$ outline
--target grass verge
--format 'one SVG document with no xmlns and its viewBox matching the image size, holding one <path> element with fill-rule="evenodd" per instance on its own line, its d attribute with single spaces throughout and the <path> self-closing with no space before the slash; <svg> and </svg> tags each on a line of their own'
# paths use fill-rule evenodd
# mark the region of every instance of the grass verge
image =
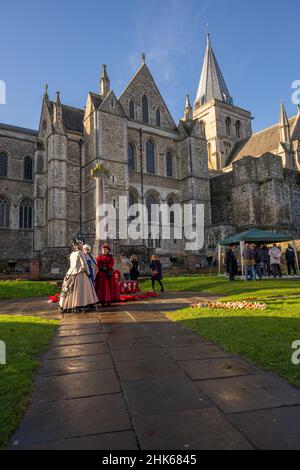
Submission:
<svg viewBox="0 0 300 470">
<path fill-rule="evenodd" d="M 16 429 L 27 406 L 32 392 L 34 374 L 39 364 L 38 357 L 46 348 L 55 331 L 58 321 L 47 320 L 36 317 L 24 316 L 0 315 L 0 340 L 4 342 L 6 346 L 6 365 L 0 365 L 0 449 L 5 447 L 12 432 Z"/>
</svg>

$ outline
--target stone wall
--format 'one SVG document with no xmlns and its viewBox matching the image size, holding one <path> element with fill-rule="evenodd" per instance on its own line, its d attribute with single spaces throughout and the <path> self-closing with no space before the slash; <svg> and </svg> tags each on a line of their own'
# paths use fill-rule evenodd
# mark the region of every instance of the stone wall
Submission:
<svg viewBox="0 0 300 470">
<path fill-rule="evenodd" d="M 226 224 L 233 225 L 234 223 L 232 201 L 233 173 L 228 173 L 215 177 L 210 180 L 211 201 L 212 221 L 212 225 L 222 225 Z"/>
<path fill-rule="evenodd" d="M 0 195 L 6 196 L 10 203 L 10 225 L 9 229 L 4 229 L 0 228 L 0 241 L 2 248 L 0 259 L 25 259 L 30 257 L 33 247 L 33 230 L 24 230 L 19 228 L 19 216 L 20 204 L 23 199 L 29 199 L 33 202 L 33 181 L 28 181 L 24 180 L 24 157 L 28 155 L 31 156 L 34 165 L 34 158 L 36 137 L 32 131 L 27 132 L 17 128 L 6 129 L 0 126 L 0 152 L 5 152 L 8 157 L 8 176 L 0 178 Z"/>
</svg>

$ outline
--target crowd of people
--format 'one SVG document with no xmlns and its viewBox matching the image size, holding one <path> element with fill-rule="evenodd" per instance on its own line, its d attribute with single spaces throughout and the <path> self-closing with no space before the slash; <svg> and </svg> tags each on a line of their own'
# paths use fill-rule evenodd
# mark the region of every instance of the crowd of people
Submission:
<svg viewBox="0 0 300 470">
<path fill-rule="evenodd" d="M 243 258 L 244 272 L 243 274 L 246 281 L 259 279 L 260 280 L 264 277 L 282 277 L 282 271 L 281 267 L 284 259 L 286 264 L 288 275 L 297 275 L 296 253 L 291 243 L 283 254 L 281 246 L 274 243 L 270 249 L 266 244 L 260 245 L 246 243 L 242 254 Z M 226 253 L 225 260 L 226 270 L 229 275 L 230 281 L 233 281 L 238 272 L 238 263 L 237 258 L 234 252 L 234 248 L 231 244 Z"/>
<path fill-rule="evenodd" d="M 73 251 L 70 256 L 70 267 L 64 279 L 61 292 L 59 305 L 62 312 L 70 311 L 76 313 L 89 307 L 97 305 L 108 306 L 114 301 L 118 300 L 119 280 L 114 271 L 115 260 L 110 251 L 110 245 L 107 243 L 102 244 L 101 253 L 95 258 L 89 245 L 84 245 L 80 239 L 73 241 Z M 122 254 L 121 259 L 121 270 L 124 281 L 137 281 L 140 276 L 138 256 L 134 255 L 128 258 L 126 254 Z M 152 286 L 153 292 L 155 289 L 155 282 L 157 281 L 163 293 L 164 287 L 162 283 L 162 267 L 157 255 L 152 255 L 150 265 Z"/>
</svg>

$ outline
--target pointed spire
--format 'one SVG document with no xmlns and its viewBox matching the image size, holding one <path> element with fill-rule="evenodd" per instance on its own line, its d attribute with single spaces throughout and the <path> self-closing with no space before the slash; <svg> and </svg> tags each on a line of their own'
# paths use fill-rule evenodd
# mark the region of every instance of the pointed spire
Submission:
<svg viewBox="0 0 300 470">
<path fill-rule="evenodd" d="M 54 105 L 53 123 L 56 125 L 62 125 L 62 108 L 60 98 L 60 93 L 58 90 L 56 93 L 56 101 Z"/>
<path fill-rule="evenodd" d="M 290 135 L 290 126 L 288 118 L 286 112 L 283 100 L 281 100 L 280 115 L 280 123 L 279 127 L 280 135 L 280 142 L 283 143 L 290 143 L 291 140 Z"/>
<path fill-rule="evenodd" d="M 100 84 L 100 94 L 103 98 L 104 97 L 109 93 L 110 89 L 110 81 L 107 74 L 106 66 L 107 65 L 103 64 L 102 69 L 102 74 Z"/>
<path fill-rule="evenodd" d="M 142 53 L 142 64 L 143 66 L 146 62 L 146 57 L 145 53 Z"/>
<path fill-rule="evenodd" d="M 192 120 L 193 118 L 193 111 L 190 102 L 189 95 L 186 95 L 186 100 L 184 112 L 184 120 Z"/>
<path fill-rule="evenodd" d="M 233 101 L 231 97 L 219 66 L 212 48 L 210 39 L 210 35 L 211 34 L 207 33 L 207 42 L 205 55 L 202 69 L 200 81 L 196 98 L 195 104 L 203 105 L 210 101 L 210 100 L 215 99 L 231 104 Z"/>
<path fill-rule="evenodd" d="M 49 100 L 48 89 L 48 84 L 45 84 L 45 88 L 44 97 L 45 100 Z"/>
</svg>

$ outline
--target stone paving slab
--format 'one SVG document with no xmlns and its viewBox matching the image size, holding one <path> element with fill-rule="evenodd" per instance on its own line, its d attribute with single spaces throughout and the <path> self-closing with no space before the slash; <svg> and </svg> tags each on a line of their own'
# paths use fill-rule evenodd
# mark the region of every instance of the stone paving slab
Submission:
<svg viewBox="0 0 300 470">
<path fill-rule="evenodd" d="M 127 324 L 134 323 L 134 319 L 128 316 L 123 313 L 109 313 L 105 314 L 101 314 L 100 316 L 101 320 L 101 323 L 106 324 L 112 324 L 116 325 L 123 324 Z"/>
<path fill-rule="evenodd" d="M 251 445 L 235 427 L 214 408 L 205 408 L 198 410 L 192 410 L 169 413 L 161 413 L 156 415 L 142 416 L 134 418 L 133 421 L 141 448 L 147 450 L 249 450 L 253 449 Z"/>
<path fill-rule="evenodd" d="M 137 349 L 154 348 L 158 346 L 155 340 L 150 337 L 134 337 L 134 338 L 124 336 L 126 337 L 112 338 L 108 338 L 108 342 L 109 346 L 112 351 L 116 350 L 131 349 Z"/>
<path fill-rule="evenodd" d="M 56 337 L 42 360 L 42 365 L 38 373 L 31 403 L 20 426 L 10 440 L 10 448 L 136 450 L 134 449 L 168 450 L 280 448 L 299 448 L 300 391 L 291 387 L 282 379 L 262 371 L 236 356 L 228 355 L 220 348 L 178 324 L 172 323 L 163 313 L 200 300 L 193 293 L 167 294 L 153 301 L 139 302 L 102 309 L 100 313 L 94 312 L 76 315 L 64 315 Z M 38 314 L 37 309 L 42 307 L 40 300 L 34 314 Z M 52 305 L 50 318 L 54 311 Z"/>
<path fill-rule="evenodd" d="M 135 338 L 144 337 L 148 335 L 148 334 L 141 326 L 134 324 L 130 327 L 127 325 L 121 329 L 119 328 L 111 328 L 107 329 L 103 328 L 103 332 L 105 333 L 107 340 L 111 340 L 127 338 Z"/>
<path fill-rule="evenodd" d="M 25 414 L 23 419 L 22 426 L 14 434 L 11 440 L 11 445 L 17 444 L 24 445 L 58 439 L 84 436 L 98 434 L 100 429 L 102 434 L 114 431 L 126 431 L 131 429 L 130 423 L 123 400 L 122 395 L 117 395 L 101 396 L 60 401 L 42 404 L 37 404 L 33 403 Z"/>
<path fill-rule="evenodd" d="M 120 362 L 116 363 L 116 367 L 121 381 L 124 382 L 132 380 L 142 380 L 151 378 L 155 379 L 159 378 L 174 377 L 183 376 L 184 372 L 172 362 L 169 358 L 165 357 L 166 358 L 152 358 L 143 360 L 129 361 Z"/>
<path fill-rule="evenodd" d="M 122 383 L 123 392 L 128 405 L 131 416 L 156 414 L 173 411 L 179 411 L 189 409 L 198 409 L 212 406 L 212 404 L 186 376 L 180 377 L 162 378 L 155 380 L 149 380 L 125 382 Z"/>
<path fill-rule="evenodd" d="M 139 312 L 130 312 L 132 316 L 135 319 L 132 321 L 136 321 L 143 324 L 144 323 L 149 323 L 162 324 L 166 324 L 170 322 L 170 321 L 159 312 L 157 314 L 153 315 L 146 312 L 141 313 Z"/>
<path fill-rule="evenodd" d="M 167 354 L 176 362 L 181 361 L 187 361 L 203 359 L 224 358 L 230 357 L 234 356 L 230 353 L 227 353 L 215 345 L 211 343 L 205 343 L 201 344 L 188 347 L 182 347 L 170 348 L 166 349 Z"/>
<path fill-rule="evenodd" d="M 11 447 L 11 449 L 26 450 L 100 450 L 138 450 L 138 445 L 134 433 L 131 431 L 124 431 L 122 432 L 116 432 L 91 436 L 48 441 L 29 445 Z"/>
<path fill-rule="evenodd" d="M 101 333 L 101 329 L 100 322 L 99 324 L 91 327 L 82 328 L 62 329 L 58 328 L 58 330 L 56 336 L 57 338 L 70 337 L 76 338 L 77 336 L 88 335 L 93 335 Z"/>
<path fill-rule="evenodd" d="M 32 397 L 32 402 L 45 402 L 63 400 L 69 399 L 104 395 L 118 393 L 120 392 L 120 388 L 118 379 L 114 370 L 109 369 L 107 370 L 101 370 L 84 372 L 58 376 L 39 376 L 36 381 L 35 386 L 35 390 Z"/>
<path fill-rule="evenodd" d="M 199 389 L 209 396 L 214 403 L 226 413 L 236 413 L 246 411 L 270 408 L 300 404 L 300 391 L 272 374 L 259 374 L 257 375 L 229 378 L 218 380 L 201 381 L 197 382 Z"/>
<path fill-rule="evenodd" d="M 96 328 L 101 327 L 101 325 L 100 320 L 84 322 L 79 322 L 78 324 L 78 320 L 73 322 L 64 320 L 64 323 L 62 320 L 58 330 L 59 331 L 74 330 L 79 329 L 83 330 L 84 329 Z"/>
<path fill-rule="evenodd" d="M 67 358 L 53 359 L 45 361 L 42 366 L 39 373 L 44 376 L 55 375 L 60 375 L 97 370 L 112 369 L 113 365 L 111 358 L 108 354 L 98 355 L 84 356 L 73 358 Z"/>
<path fill-rule="evenodd" d="M 259 369 L 240 358 L 232 357 L 230 358 L 220 358 L 199 360 L 187 361 L 179 361 L 177 364 L 194 380 L 199 380 L 228 377 L 240 376 L 257 373 Z"/>
<path fill-rule="evenodd" d="M 58 337 L 54 340 L 53 344 L 54 348 L 56 346 L 64 346 L 73 345 L 86 344 L 100 342 L 104 342 L 105 341 L 105 337 L 103 334 L 99 333 L 100 334 L 94 334 L 80 335 L 68 337 Z"/>
<path fill-rule="evenodd" d="M 230 415 L 229 418 L 254 444 L 258 448 L 262 450 L 300 450 L 300 406 L 294 406 L 292 407 L 286 407 L 255 411 L 241 414 Z"/>
<path fill-rule="evenodd" d="M 74 358 L 82 356 L 94 355 L 103 354 L 107 354 L 109 350 L 107 344 L 103 342 L 99 343 L 92 343 L 80 345 L 62 346 L 52 348 L 45 354 L 44 358 L 47 359 L 63 358 L 72 357 Z"/>
<path fill-rule="evenodd" d="M 153 333 L 152 335 L 161 346 L 165 348 L 171 348 L 175 346 L 177 347 L 186 346 L 199 345 L 201 342 L 205 342 L 201 338 L 192 332 L 190 333 L 183 331 L 184 332 L 165 334 L 159 335 L 161 334 L 154 335 Z"/>
<path fill-rule="evenodd" d="M 114 361 L 115 362 L 131 361 L 144 360 L 163 359 L 167 357 L 166 353 L 163 349 L 159 348 L 147 348 L 145 349 L 141 348 L 136 349 L 114 350 L 110 351 Z"/>
</svg>

